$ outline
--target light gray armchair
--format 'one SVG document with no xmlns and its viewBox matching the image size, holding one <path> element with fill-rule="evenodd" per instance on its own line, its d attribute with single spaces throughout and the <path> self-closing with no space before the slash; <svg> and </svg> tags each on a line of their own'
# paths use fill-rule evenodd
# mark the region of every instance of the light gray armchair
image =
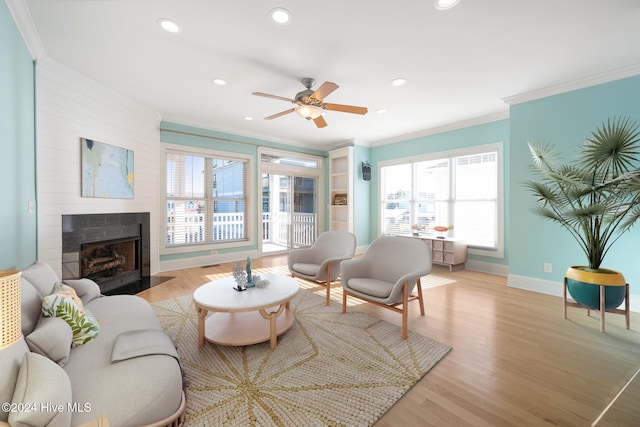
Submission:
<svg viewBox="0 0 640 427">
<path fill-rule="evenodd" d="M 402 313 L 402 338 L 407 339 L 408 307 L 408 302 L 418 298 L 419 302 L 421 315 L 425 315 L 420 278 L 430 273 L 432 268 L 431 252 L 426 242 L 422 240 L 409 237 L 398 237 L 384 236 L 373 241 L 361 258 L 341 262 L 343 294 L 343 302 L 342 313 L 346 312 L 346 304 L 348 295 L 388 308 L 394 311 Z M 417 284 L 418 295 L 412 295 L 412 291 Z"/>
<path fill-rule="evenodd" d="M 292 276 L 306 279 L 322 283 L 326 285 L 326 305 L 329 305 L 331 282 L 336 281 L 340 273 L 340 262 L 351 258 L 354 256 L 356 245 L 356 239 L 354 234 L 348 232 L 332 231 L 327 231 L 320 234 L 312 246 L 308 248 L 304 248 L 294 249 L 289 252 L 288 259 L 288 266 Z"/>
</svg>

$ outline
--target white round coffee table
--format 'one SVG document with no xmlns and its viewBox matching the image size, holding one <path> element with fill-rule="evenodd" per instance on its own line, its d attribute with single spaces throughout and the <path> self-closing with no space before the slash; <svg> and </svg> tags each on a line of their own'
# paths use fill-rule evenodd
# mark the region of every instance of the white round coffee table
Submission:
<svg viewBox="0 0 640 427">
<path fill-rule="evenodd" d="M 272 349 L 277 346 L 277 337 L 288 330 L 294 322 L 294 315 L 289 306 L 291 301 L 299 291 L 299 284 L 297 280 L 288 276 L 272 274 L 261 274 L 260 278 L 268 280 L 270 284 L 265 288 L 252 287 L 244 291 L 237 291 L 233 289 L 236 283 L 233 277 L 228 277 L 204 284 L 195 290 L 193 297 L 198 317 L 198 345 L 203 347 L 205 340 L 213 343 L 231 346 L 242 346 L 269 341 Z M 211 316 L 206 316 L 210 312 L 214 312 Z"/>
</svg>

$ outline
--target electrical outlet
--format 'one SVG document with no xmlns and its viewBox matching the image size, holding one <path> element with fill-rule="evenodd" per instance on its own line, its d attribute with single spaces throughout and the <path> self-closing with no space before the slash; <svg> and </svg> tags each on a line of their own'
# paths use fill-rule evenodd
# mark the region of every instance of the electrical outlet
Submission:
<svg viewBox="0 0 640 427">
<path fill-rule="evenodd" d="M 545 273 L 552 273 L 552 264 L 550 263 L 545 263 L 544 262 L 543 269 Z"/>
<path fill-rule="evenodd" d="M 216 256 L 218 254 L 217 250 L 212 250 L 211 252 L 210 250 L 210 255 L 212 256 Z"/>
</svg>

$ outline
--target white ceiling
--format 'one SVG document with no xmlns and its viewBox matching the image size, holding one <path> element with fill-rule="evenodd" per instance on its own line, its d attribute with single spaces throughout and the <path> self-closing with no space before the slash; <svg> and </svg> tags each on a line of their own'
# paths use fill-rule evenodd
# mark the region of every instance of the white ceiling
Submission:
<svg viewBox="0 0 640 427">
<path fill-rule="evenodd" d="M 326 0 L 314 2 L 290 0 L 7 0 L 10 8 L 28 10 L 19 28 L 36 28 L 29 38 L 40 56 L 51 58 L 159 112 L 165 120 L 274 141 L 324 149 L 349 141 L 365 145 L 374 145 L 418 135 L 461 122 L 485 121 L 508 116 L 508 106 L 503 99 L 522 94 L 574 86 L 601 79 L 640 73 L 640 1 L 632 0 L 461 0 L 456 8 L 445 11 L 436 10 L 433 0 Z M 326 98 L 326 102 L 369 107 L 366 116 L 330 111 L 325 116 L 328 126 L 321 129 L 293 113 L 269 121 L 262 118 L 293 107 L 285 101 L 253 96 L 254 90 L 291 98 L 304 88 L 299 80 L 304 77 L 316 78 L 317 85 L 330 80 L 341 87 Z M 290 10 L 293 19 L 288 25 L 277 25 L 270 20 L 269 11 L 277 6 Z M 158 18 L 171 18 L 182 27 L 180 34 L 169 34 L 158 27 Z M 391 79 L 405 77 L 409 82 L 403 87 L 391 87 Z M 226 86 L 215 86 L 211 81 L 215 76 L 229 81 Z"/>
</svg>

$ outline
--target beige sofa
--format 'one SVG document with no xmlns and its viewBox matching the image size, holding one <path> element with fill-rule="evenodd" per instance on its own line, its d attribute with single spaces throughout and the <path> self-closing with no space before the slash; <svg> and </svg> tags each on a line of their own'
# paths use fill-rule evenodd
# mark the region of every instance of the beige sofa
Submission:
<svg viewBox="0 0 640 427">
<path fill-rule="evenodd" d="M 37 262 L 23 270 L 21 291 L 23 336 L 19 342 L 0 351 L 0 400 L 3 404 L 0 421 L 7 421 L 14 426 L 39 425 L 62 426 L 78 426 L 100 418 L 107 419 L 110 427 L 151 425 L 160 426 L 178 426 L 182 424 L 184 408 L 183 378 L 177 355 L 152 349 L 148 353 L 132 351 L 118 361 L 111 361 L 115 354 L 114 345 L 120 340 L 119 336 L 130 336 L 132 331 L 163 335 L 161 326 L 150 305 L 141 298 L 129 295 L 101 296 L 98 286 L 89 279 L 69 280 L 64 283 L 75 289 L 83 305 L 99 322 L 99 334 L 84 345 L 70 347 L 71 329 L 61 318 L 42 317 L 43 298 L 50 294 L 55 283 L 60 281 L 52 269 L 45 263 Z"/>
</svg>

